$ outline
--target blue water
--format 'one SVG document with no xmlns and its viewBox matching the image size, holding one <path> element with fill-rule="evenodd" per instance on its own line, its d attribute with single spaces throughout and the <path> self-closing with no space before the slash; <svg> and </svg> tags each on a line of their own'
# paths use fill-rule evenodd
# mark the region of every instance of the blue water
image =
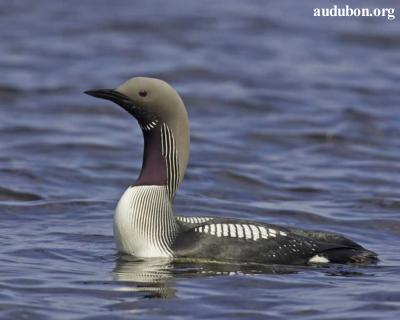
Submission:
<svg viewBox="0 0 400 320">
<path fill-rule="evenodd" d="M 389 21 L 385 18 L 313 18 L 314 6 L 332 6 L 335 2 L 291 1 L 81 1 L 19 0 L 0 3 L 0 319 L 398 319 L 400 315 L 400 94 L 400 46 L 399 19 Z M 142 261 L 117 257 L 112 235 L 112 218 L 115 205 L 125 188 L 135 180 L 141 165 L 142 143 L 139 128 L 131 117 L 113 104 L 83 95 L 84 90 L 95 87 L 115 87 L 130 77 L 140 75 L 162 78 L 177 88 L 187 106 L 191 122 L 191 157 L 186 178 L 176 197 L 175 210 L 180 214 L 226 216 L 342 233 L 379 254 L 381 261 L 375 266 L 351 266 L 303 267 L 223 265 L 168 262 L 156 260 Z M 396 7 L 397 1 L 351 1 L 354 7 Z"/>
</svg>

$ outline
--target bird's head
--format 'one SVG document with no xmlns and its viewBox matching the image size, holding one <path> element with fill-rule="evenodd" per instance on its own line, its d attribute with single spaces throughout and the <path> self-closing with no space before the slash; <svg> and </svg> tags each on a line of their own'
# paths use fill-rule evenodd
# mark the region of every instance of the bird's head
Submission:
<svg viewBox="0 0 400 320">
<path fill-rule="evenodd" d="M 137 119 L 142 129 L 155 121 L 161 121 L 172 127 L 172 123 L 178 119 L 187 117 L 186 109 L 179 95 L 174 88 L 164 81 L 158 79 L 142 77 L 136 77 L 128 80 L 115 89 L 99 89 L 89 90 L 84 93 L 92 96 L 109 100 L 114 102 L 119 105 Z"/>
<path fill-rule="evenodd" d="M 157 151 L 155 146 L 160 138 L 161 128 L 168 128 L 168 132 L 172 134 L 172 138 L 174 145 L 174 151 L 178 156 L 179 176 L 179 181 L 181 181 L 187 166 L 189 154 L 190 132 L 187 112 L 184 103 L 175 89 L 164 81 L 158 79 L 141 77 L 136 77 L 130 79 L 114 89 L 99 89 L 89 90 L 84 93 L 92 96 L 113 101 L 124 109 L 134 117 L 136 118 L 143 131 L 145 138 L 145 150 L 147 141 L 148 150 L 153 151 Z M 173 142 L 166 141 L 165 143 L 169 144 Z"/>
</svg>

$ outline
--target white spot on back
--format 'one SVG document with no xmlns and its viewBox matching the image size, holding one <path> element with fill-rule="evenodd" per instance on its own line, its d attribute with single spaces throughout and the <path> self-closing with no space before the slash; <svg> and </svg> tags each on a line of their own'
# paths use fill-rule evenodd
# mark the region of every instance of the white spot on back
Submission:
<svg viewBox="0 0 400 320">
<path fill-rule="evenodd" d="M 250 227 L 253 233 L 253 240 L 255 241 L 259 239 L 260 237 L 258 228 L 254 225 L 250 225 Z"/>
<path fill-rule="evenodd" d="M 210 227 L 210 233 L 213 235 L 215 235 L 215 224 L 211 224 Z"/>
<path fill-rule="evenodd" d="M 221 224 L 216 224 L 216 228 L 217 232 L 216 233 L 217 237 L 221 237 L 222 235 L 222 228 Z"/>
<path fill-rule="evenodd" d="M 223 229 L 223 236 L 228 236 L 229 234 L 228 228 L 229 228 L 227 224 L 224 224 L 222 225 Z"/>
<path fill-rule="evenodd" d="M 208 217 L 191 217 L 179 216 L 178 215 L 177 220 L 187 223 L 203 223 L 213 219 L 214 218 Z"/>
<path fill-rule="evenodd" d="M 271 237 L 276 237 L 276 230 L 274 229 L 268 228 L 268 232 Z"/>
<path fill-rule="evenodd" d="M 237 237 L 237 235 L 235 225 L 231 224 L 229 224 L 229 228 L 231 237 Z"/>
<path fill-rule="evenodd" d="M 237 234 L 239 238 L 243 238 L 244 236 L 243 228 L 242 225 L 236 224 L 237 230 Z"/>
<path fill-rule="evenodd" d="M 242 225 L 244 230 L 245 238 L 247 239 L 251 239 L 252 237 L 251 231 L 249 226 L 244 224 L 245 225 Z"/>
<path fill-rule="evenodd" d="M 214 224 L 208 224 L 196 227 L 194 230 L 197 232 L 208 233 L 215 236 L 220 237 L 243 238 L 250 239 L 256 241 L 259 239 L 267 239 L 271 237 L 283 236 L 287 236 L 286 232 L 281 231 L 271 228 L 249 224 Z M 204 223 L 213 218 L 205 217 L 177 217 L 178 220 L 190 223 Z M 292 240 L 289 246 L 293 248 L 292 251 L 295 252 L 296 245 Z"/>
<path fill-rule="evenodd" d="M 259 229 L 261 233 L 261 237 L 264 239 L 268 239 L 268 235 L 267 231 L 265 227 L 259 227 Z"/>
</svg>

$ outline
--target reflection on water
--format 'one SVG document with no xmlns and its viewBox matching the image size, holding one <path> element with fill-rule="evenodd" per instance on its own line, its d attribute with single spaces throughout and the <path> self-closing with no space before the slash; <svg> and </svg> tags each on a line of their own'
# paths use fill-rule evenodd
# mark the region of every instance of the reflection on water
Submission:
<svg viewBox="0 0 400 320">
<path fill-rule="evenodd" d="M 116 261 L 116 265 L 114 271 L 114 276 L 115 280 L 122 281 L 144 283 L 155 283 L 164 282 L 172 276 L 171 271 L 172 267 L 172 260 L 168 259 L 160 259 L 156 258 L 146 259 L 139 259 L 132 256 L 125 255 L 121 255 Z"/>
<path fill-rule="evenodd" d="M 176 289 L 169 282 L 173 276 L 173 266 L 170 259 L 137 259 L 131 256 L 123 255 L 118 258 L 113 272 L 114 274 L 114 279 L 125 284 L 123 286 L 118 288 L 118 290 L 137 292 L 144 292 L 146 298 L 171 298 L 175 297 Z"/>
<path fill-rule="evenodd" d="M 119 281 L 129 281 L 141 283 L 154 283 L 165 282 L 170 278 L 174 277 L 209 276 L 223 275 L 225 276 L 241 274 L 288 274 L 298 272 L 306 267 L 299 266 L 270 265 L 251 263 L 238 263 L 220 262 L 185 259 L 160 259 L 156 258 L 140 259 L 127 255 L 121 255 L 116 261 L 116 266 L 114 270 L 115 279 Z"/>
<path fill-rule="evenodd" d="M 294 274 L 302 272 L 316 272 L 330 276 L 354 277 L 361 276 L 373 276 L 372 269 L 368 266 L 361 270 L 359 266 L 343 265 L 307 266 L 270 265 L 250 263 L 228 263 L 205 261 L 161 259 L 155 258 L 139 259 L 129 255 L 119 255 L 116 260 L 116 264 L 113 271 L 114 279 L 124 285 L 118 287 L 119 291 L 141 292 L 145 298 L 177 298 L 177 290 L 176 286 L 179 280 L 194 278 L 203 278 L 219 276 L 256 275 L 285 275 Z"/>
<path fill-rule="evenodd" d="M 127 255 L 121 255 L 116 261 L 116 265 L 114 271 L 114 279 L 125 284 L 117 289 L 123 291 L 141 292 L 144 293 L 146 298 L 172 298 L 176 297 L 176 290 L 175 285 L 177 280 L 186 278 L 199 277 L 226 276 L 258 274 L 288 274 L 300 272 L 303 268 L 299 267 L 272 265 L 254 264 L 240 264 L 199 261 L 193 262 L 182 260 L 160 259 L 154 258 L 144 259 L 140 259 Z"/>
</svg>

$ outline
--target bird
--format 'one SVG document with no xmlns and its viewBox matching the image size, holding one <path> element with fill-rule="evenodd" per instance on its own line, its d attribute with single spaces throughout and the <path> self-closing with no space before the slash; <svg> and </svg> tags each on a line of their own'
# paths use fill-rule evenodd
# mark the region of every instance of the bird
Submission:
<svg viewBox="0 0 400 320">
<path fill-rule="evenodd" d="M 87 95 L 112 101 L 121 107 L 137 120 L 143 134 L 144 144 L 142 166 L 137 180 L 126 189 L 118 202 L 115 210 L 113 228 L 115 242 L 119 252 L 141 258 L 160 258 L 272 264 L 293 265 L 302 265 L 334 263 L 344 264 L 348 263 L 361 264 L 375 263 L 379 259 L 376 253 L 345 237 L 336 233 L 302 229 L 235 218 L 212 216 L 186 216 L 174 214 L 173 203 L 177 190 L 183 179 L 188 165 L 190 140 L 190 131 L 188 115 L 185 105 L 177 91 L 168 83 L 160 79 L 144 77 L 133 77 L 114 89 L 94 89 L 85 91 Z"/>
</svg>

